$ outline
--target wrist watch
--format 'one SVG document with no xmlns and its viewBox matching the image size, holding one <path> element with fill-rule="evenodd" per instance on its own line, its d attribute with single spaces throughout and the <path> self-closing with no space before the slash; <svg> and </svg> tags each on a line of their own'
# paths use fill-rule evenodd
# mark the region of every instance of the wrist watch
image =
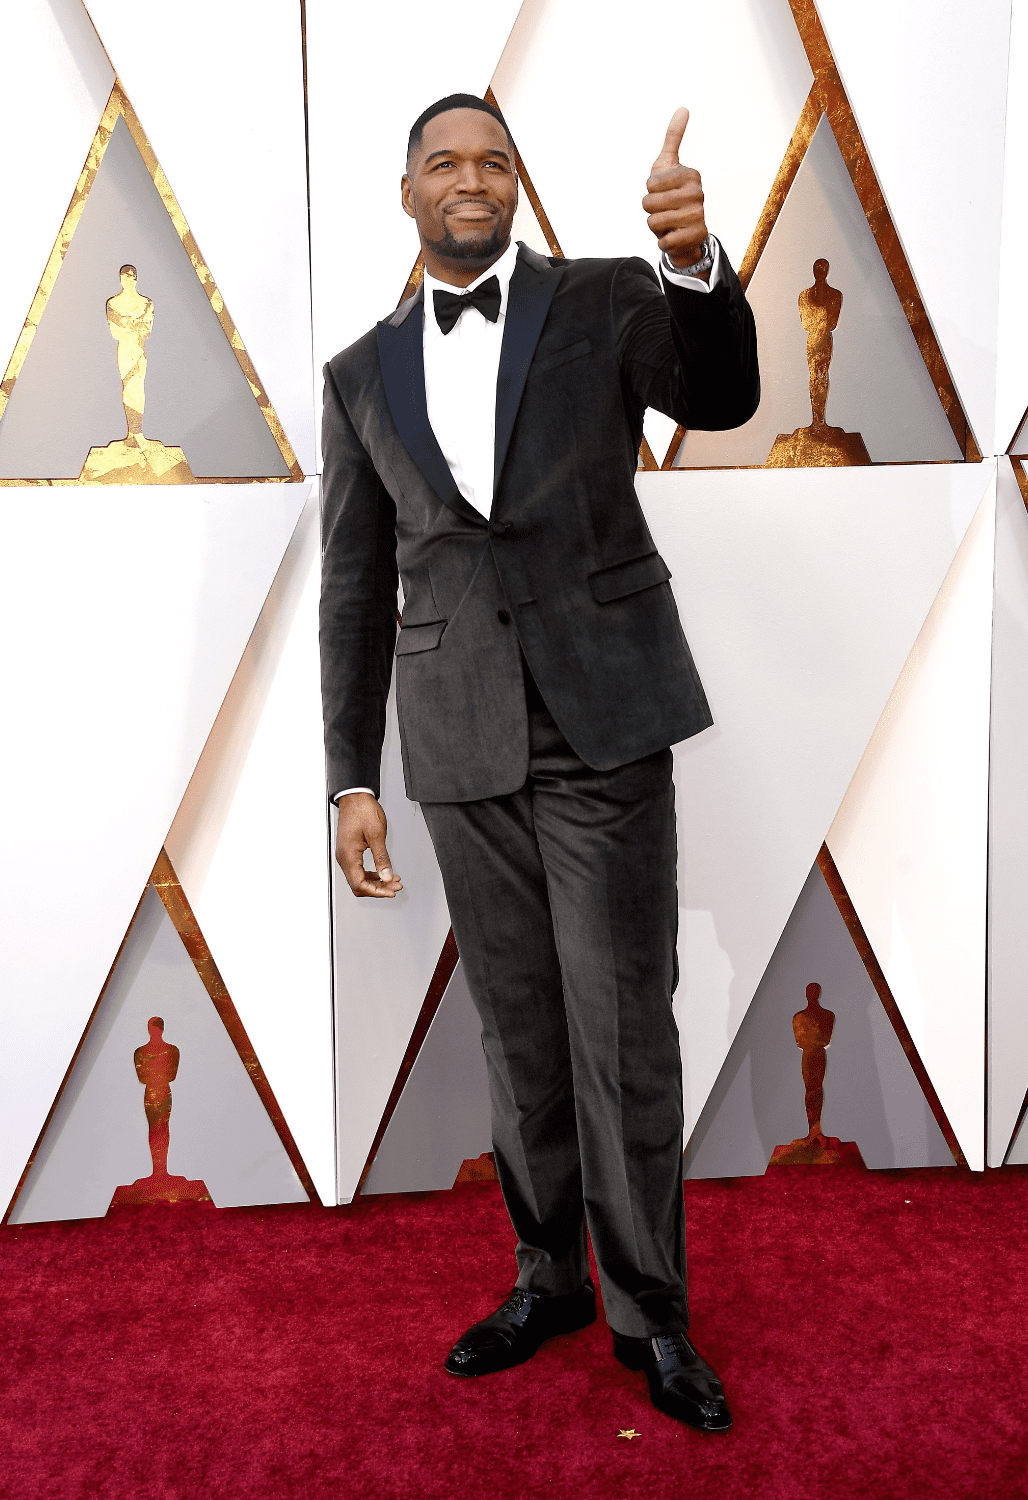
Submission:
<svg viewBox="0 0 1028 1500">
<path fill-rule="evenodd" d="M 703 244 L 701 257 L 695 262 L 687 266 L 681 267 L 674 265 L 669 256 L 667 251 L 663 251 L 663 264 L 667 270 L 680 275 L 695 276 L 711 270 L 714 260 L 715 243 L 713 236 L 709 234 Z"/>
</svg>

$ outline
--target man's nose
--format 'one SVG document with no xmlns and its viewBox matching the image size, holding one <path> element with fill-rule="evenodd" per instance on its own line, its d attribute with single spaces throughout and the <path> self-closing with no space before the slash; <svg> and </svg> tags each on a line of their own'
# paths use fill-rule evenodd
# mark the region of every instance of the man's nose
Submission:
<svg viewBox="0 0 1028 1500">
<path fill-rule="evenodd" d="M 474 163 L 464 163 L 458 178 L 458 186 L 461 192 L 467 194 L 477 194 L 487 191 L 487 185 L 480 167 Z"/>
</svg>

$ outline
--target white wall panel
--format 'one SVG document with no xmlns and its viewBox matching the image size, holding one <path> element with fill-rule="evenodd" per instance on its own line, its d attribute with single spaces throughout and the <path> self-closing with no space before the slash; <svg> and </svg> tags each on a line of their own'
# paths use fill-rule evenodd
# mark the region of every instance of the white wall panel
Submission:
<svg viewBox="0 0 1028 1500">
<path fill-rule="evenodd" d="M 252 0 L 246 4 L 177 0 L 174 5 L 137 5 L 128 0 L 89 0 L 88 9 L 300 462 L 307 474 L 314 471 L 310 305 L 302 54 L 299 6 L 278 0 Z"/>
<path fill-rule="evenodd" d="M 0 1052 L 0 1201 L 9 1199 L 98 996 L 271 584 L 307 494 L 307 484 L 0 490 L 0 634 L 17 648 L 4 654 L 0 695 L 11 732 L 0 743 L 0 781 L 17 794 L 5 801 L 0 906 L 4 1046 Z"/>
<path fill-rule="evenodd" d="M 872 732 L 934 600 L 991 473 L 977 466 L 935 465 L 880 470 L 700 471 L 638 475 L 637 485 L 655 540 L 671 570 L 685 629 L 713 710 L 714 726 L 675 749 L 680 852 L 681 968 L 676 1008 L 684 1043 L 687 1135 L 703 1107 Z"/>
<path fill-rule="evenodd" d="M 866 145 L 930 317 L 982 452 L 994 451 L 1000 230 L 1003 189 L 1003 160 L 1010 0 L 991 0 L 975 5 L 938 4 L 936 0 L 864 0 L 818 0 L 818 9 Z M 967 247 L 958 252 L 959 271 L 949 247 Z"/>
<path fill-rule="evenodd" d="M 991 717 L 988 922 L 989 926 L 988 1023 L 989 1084 L 988 1093 L 988 1163 L 1001 1166 L 1028 1088 L 1028 1004 L 1025 999 L 1028 970 L 1028 515 L 1008 460 L 999 459 L 998 477 Z"/>
<path fill-rule="evenodd" d="M 999 337 L 998 341 L 996 447 L 1005 451 L 1028 406 L 1028 190 L 1028 4 L 1025 0 L 1012 0 L 1008 83 L 1006 99 L 1006 124 L 999 299 Z"/>
<path fill-rule="evenodd" d="M 400 876 L 405 889 L 395 899 L 354 899 L 333 860 L 336 1026 L 336 1063 L 339 1201 L 348 1203 L 353 1196 L 451 924 L 428 830 L 419 806 L 405 797 L 393 686 L 389 699 L 382 767 L 381 802 L 388 819 L 387 844 L 393 868 Z M 336 816 L 333 808 L 332 835 L 334 848 Z"/>
<path fill-rule="evenodd" d="M 484 93 L 516 17 L 521 0 L 493 0 L 477 9 L 467 24 L 436 23 L 415 0 L 399 0 L 387 6 L 339 4 L 337 0 L 307 0 L 308 89 L 310 128 L 311 214 L 315 365 L 320 406 L 320 369 L 326 360 L 356 339 L 394 308 L 419 251 L 416 229 L 399 204 L 409 128 L 426 105 L 453 92 Z"/>
<path fill-rule="evenodd" d="M 2 93 L 7 147 L 0 155 L 0 193 L 5 225 L 2 277 L 0 281 L 0 368 L 6 368 L 54 244 L 114 82 L 114 75 L 80 0 L 20 0 L 0 11 L 0 89 Z"/>
<path fill-rule="evenodd" d="M 970 1165 L 979 1171 L 984 1164 L 985 985 L 990 681 L 995 520 L 994 463 L 974 468 L 990 485 L 829 832 L 827 843 L 919 1053 Z"/>
<path fill-rule="evenodd" d="M 813 80 L 786 0 L 720 0 L 716 5 L 668 6 L 643 19 L 620 7 L 586 13 L 576 0 L 526 0 L 493 79 L 493 88 L 566 255 L 641 255 L 655 263 L 659 254 L 639 202 L 674 108 L 685 103 L 692 112 L 680 159 L 701 170 L 709 226 L 721 238 L 733 263 L 738 265 L 753 233 Z"/>
<path fill-rule="evenodd" d="M 327 867 L 327 834 L 317 632 L 320 559 L 317 493 L 309 498 L 166 841 L 168 854 L 322 1200 L 335 1201 L 332 1076 L 331 949 Z"/>
</svg>

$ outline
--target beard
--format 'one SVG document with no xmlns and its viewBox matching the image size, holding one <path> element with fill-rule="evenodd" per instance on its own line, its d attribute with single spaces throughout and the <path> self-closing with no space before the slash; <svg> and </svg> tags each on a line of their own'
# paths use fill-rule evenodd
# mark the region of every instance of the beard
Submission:
<svg viewBox="0 0 1028 1500">
<path fill-rule="evenodd" d="M 509 237 L 510 225 L 505 228 L 499 225 L 489 236 L 470 236 L 458 240 L 450 231 L 437 241 L 425 241 L 428 248 L 440 258 L 456 261 L 489 263 L 501 253 Z"/>
</svg>

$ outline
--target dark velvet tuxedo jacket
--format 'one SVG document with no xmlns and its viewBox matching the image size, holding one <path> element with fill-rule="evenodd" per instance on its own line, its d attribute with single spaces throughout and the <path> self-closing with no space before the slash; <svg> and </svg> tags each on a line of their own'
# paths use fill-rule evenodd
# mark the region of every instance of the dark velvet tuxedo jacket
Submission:
<svg viewBox="0 0 1028 1500">
<path fill-rule="evenodd" d="M 653 543 L 634 489 L 644 410 L 650 405 L 689 427 L 720 429 L 741 425 L 756 411 L 759 389 L 754 321 L 739 283 L 721 251 L 727 281 L 707 294 L 661 284 L 642 259 L 547 260 L 521 245 L 510 287 L 497 385 L 494 499 L 489 522 L 460 495 L 428 421 L 424 380 L 422 291 L 325 366 L 321 646 L 329 793 L 360 784 L 378 790 L 387 698 L 395 653 L 398 715 L 408 797 L 425 802 L 462 802 L 510 793 L 524 784 L 529 759 L 522 651 L 552 716 L 576 753 L 595 770 L 611 769 L 684 739 L 713 722 L 668 583 L 670 574 Z M 397 570 L 404 592 L 402 624 L 397 636 Z"/>
</svg>

